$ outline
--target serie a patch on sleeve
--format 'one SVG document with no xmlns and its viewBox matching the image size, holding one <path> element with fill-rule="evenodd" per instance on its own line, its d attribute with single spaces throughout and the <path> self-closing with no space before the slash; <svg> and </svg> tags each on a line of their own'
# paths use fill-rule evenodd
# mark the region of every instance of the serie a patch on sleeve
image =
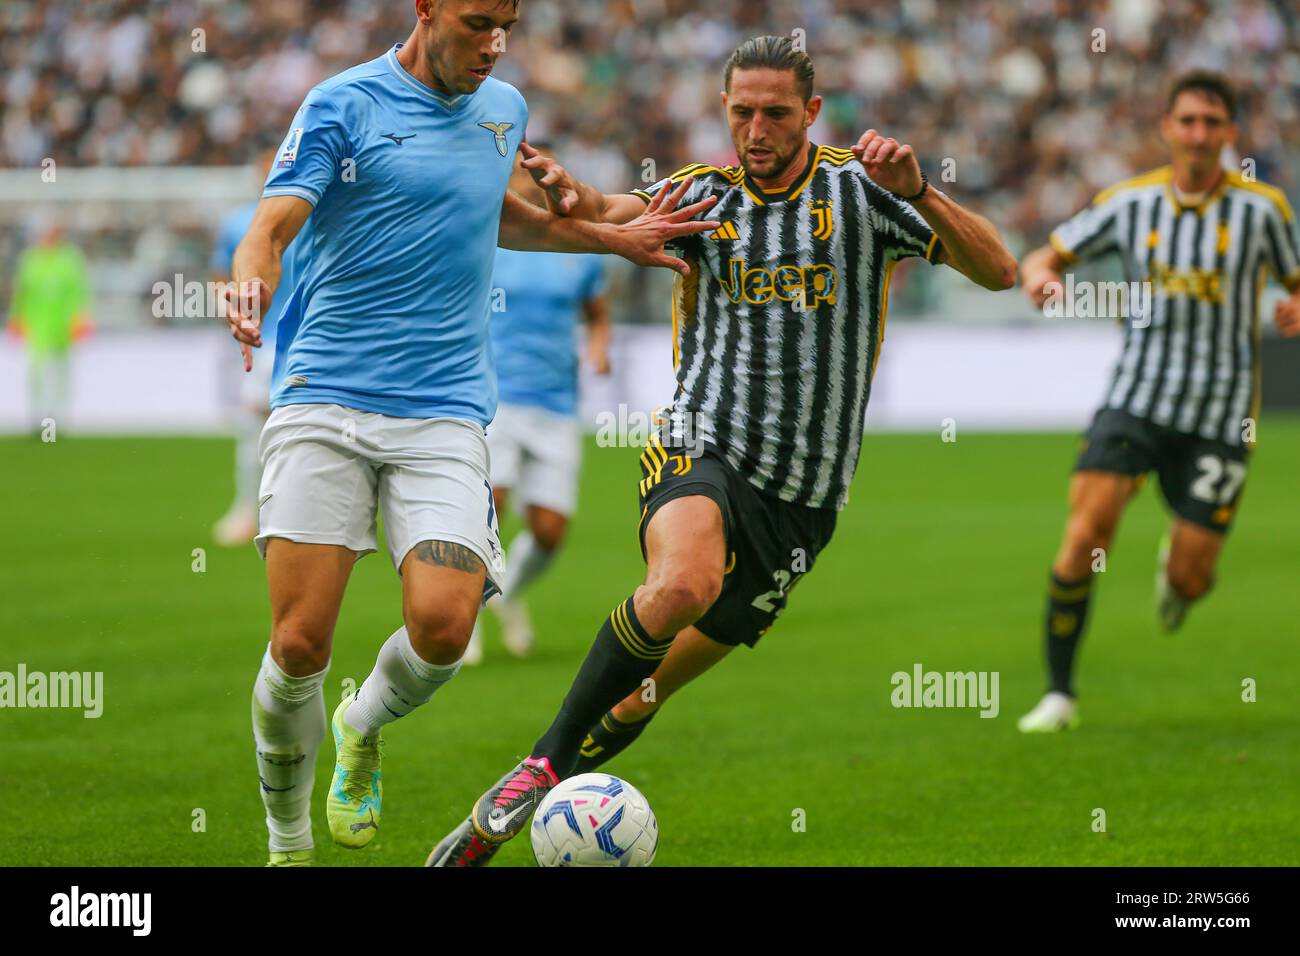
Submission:
<svg viewBox="0 0 1300 956">
<path fill-rule="evenodd" d="M 276 166 L 281 169 L 292 168 L 296 161 L 296 157 L 304 130 L 301 126 L 291 130 L 277 160 Z"/>
</svg>

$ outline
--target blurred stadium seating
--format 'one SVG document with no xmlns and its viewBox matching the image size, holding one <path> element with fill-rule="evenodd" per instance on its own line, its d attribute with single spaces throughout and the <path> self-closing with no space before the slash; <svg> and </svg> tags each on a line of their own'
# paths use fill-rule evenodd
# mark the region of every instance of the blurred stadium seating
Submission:
<svg viewBox="0 0 1300 956">
<path fill-rule="evenodd" d="M 1296 196 L 1300 188 L 1300 23 L 1292 0 L 779 0 L 522 0 L 521 20 L 496 75 L 520 87 L 530 102 L 532 139 L 548 138 L 570 169 L 608 191 L 626 189 L 691 162 L 735 162 L 718 101 L 721 67 L 731 48 L 750 34 L 802 32 L 827 103 L 812 138 L 847 145 L 870 125 L 914 144 L 936 182 L 949 159 L 956 178 L 945 188 L 997 222 L 1017 255 L 1043 240 L 1048 230 L 1108 183 L 1165 161 L 1155 130 L 1170 75 L 1191 66 L 1222 68 L 1239 85 L 1243 157 L 1253 160 L 1257 175 Z M 171 325 L 212 325 L 211 317 L 158 318 L 151 307 L 153 284 L 175 276 L 206 279 L 214 227 L 224 211 L 258 192 L 253 156 L 280 141 L 303 95 L 314 84 L 405 39 L 414 20 L 410 0 L 7 0 L 0 8 L 0 301 L 8 301 L 15 259 L 36 224 L 56 215 L 87 254 L 96 290 L 96 323 L 105 330 Z M 896 275 L 890 320 L 1027 321 L 1033 314 L 1019 294 L 988 295 L 942 270 L 910 268 Z M 665 277 L 621 268 L 614 296 L 617 322 L 667 321 Z M 42 183 L 38 172 L 53 159 L 58 183 Z"/>
</svg>

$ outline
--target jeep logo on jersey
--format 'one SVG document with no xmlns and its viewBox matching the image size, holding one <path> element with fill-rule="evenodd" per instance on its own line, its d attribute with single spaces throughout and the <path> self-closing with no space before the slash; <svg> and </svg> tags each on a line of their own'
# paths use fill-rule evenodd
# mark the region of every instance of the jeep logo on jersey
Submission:
<svg viewBox="0 0 1300 956">
<path fill-rule="evenodd" d="M 833 202 L 827 198 L 820 200 L 811 200 L 809 204 L 815 227 L 813 233 L 814 238 L 825 241 L 830 238 L 834 229 L 834 221 L 832 215 Z"/>
<path fill-rule="evenodd" d="M 1177 269 L 1159 262 L 1152 262 L 1150 269 L 1151 284 L 1168 296 L 1187 296 L 1209 304 L 1220 305 L 1224 302 L 1224 274 L 1222 270 L 1197 268 Z"/>
<path fill-rule="evenodd" d="M 721 278 L 721 284 L 733 303 L 768 304 L 774 298 L 787 302 L 802 299 L 802 310 L 814 309 L 823 302 L 834 305 L 836 301 L 837 273 L 833 265 L 817 264 L 806 266 L 784 265 L 772 270 L 759 267 L 746 269 L 744 259 L 730 259 L 727 276 Z"/>
<path fill-rule="evenodd" d="M 504 157 L 508 155 L 508 147 L 505 133 L 514 127 L 514 123 L 489 123 L 485 122 L 478 125 L 495 134 L 495 141 L 496 147 L 500 155 Z"/>
</svg>

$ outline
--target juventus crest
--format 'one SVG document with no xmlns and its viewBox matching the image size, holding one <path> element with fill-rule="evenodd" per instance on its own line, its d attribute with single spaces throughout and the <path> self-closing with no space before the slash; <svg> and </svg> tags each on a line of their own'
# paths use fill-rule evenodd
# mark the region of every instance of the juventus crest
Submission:
<svg viewBox="0 0 1300 956">
<path fill-rule="evenodd" d="M 809 202 L 814 224 L 813 237 L 819 240 L 828 240 L 832 235 L 834 228 L 834 222 L 832 214 L 834 204 L 828 199 L 817 199 Z"/>
</svg>

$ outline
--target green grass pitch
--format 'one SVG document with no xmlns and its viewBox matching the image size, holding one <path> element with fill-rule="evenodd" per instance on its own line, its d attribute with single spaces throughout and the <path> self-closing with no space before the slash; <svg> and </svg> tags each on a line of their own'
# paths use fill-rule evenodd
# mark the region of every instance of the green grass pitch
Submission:
<svg viewBox="0 0 1300 956">
<path fill-rule="evenodd" d="M 882 436 L 868 435 L 852 495 L 833 542 L 756 652 L 743 649 L 669 703 L 642 741 L 608 767 L 645 791 L 661 822 L 660 865 L 872 864 L 1211 865 L 1300 863 L 1300 778 L 1297 572 L 1300 551 L 1300 420 L 1265 419 L 1238 524 L 1227 546 L 1217 589 L 1175 638 L 1157 632 L 1151 601 L 1156 545 L 1167 519 L 1153 483 L 1128 513 L 1099 589 L 1080 664 L 1083 728 L 1069 735 L 1024 738 L 1013 723 L 1042 693 L 1040 631 L 1046 574 L 1064 518 L 1065 488 L 1077 440 L 1067 435 Z M 0 670 L 104 672 L 104 713 L 97 721 L 67 710 L 0 710 L 0 770 L 12 803 L 0 820 L 2 865 L 262 865 L 266 847 L 249 726 L 249 693 L 269 627 L 263 569 L 252 548 L 223 552 L 207 533 L 229 498 L 232 446 L 224 440 L 64 438 L 52 445 L 29 439 L 0 441 L 0 494 L 6 502 L 0 572 Z M 602 617 L 642 579 L 635 539 L 637 451 L 587 448 L 580 509 L 567 550 L 531 595 L 540 651 L 526 663 L 507 658 L 490 627 L 486 664 L 464 672 L 428 706 L 387 730 L 384 828 L 366 851 L 340 850 L 329 841 L 322 806 L 333 746 L 323 745 L 313 801 L 318 862 L 332 866 L 414 865 L 547 725 Z M 382 551 L 360 563 L 344 604 L 327 691 L 331 708 L 346 678 L 362 680 L 380 643 L 399 623 L 399 582 Z M 931 671 L 998 671 L 1001 714 L 982 720 L 974 710 L 894 709 L 889 676 L 919 663 Z M 520 838 L 497 857 L 501 864 L 532 865 L 528 841 Z M 1242 702 L 1243 679 L 1257 681 L 1258 702 Z M 206 571 L 193 571 L 193 549 L 206 548 Z M 1094 808 L 1106 811 L 1106 833 L 1093 832 Z M 806 832 L 792 828 L 796 808 L 806 814 Z"/>
</svg>

